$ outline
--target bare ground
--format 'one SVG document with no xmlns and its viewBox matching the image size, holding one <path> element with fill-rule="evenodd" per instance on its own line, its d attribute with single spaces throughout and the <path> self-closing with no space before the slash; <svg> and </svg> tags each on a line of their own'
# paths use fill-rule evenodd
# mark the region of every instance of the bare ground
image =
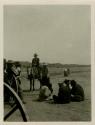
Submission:
<svg viewBox="0 0 95 125">
<path fill-rule="evenodd" d="M 25 107 L 29 116 L 31 122 L 32 121 L 48 121 L 46 122 L 53 121 L 91 121 L 91 77 L 90 70 L 88 70 L 88 68 L 79 67 L 77 68 L 72 68 L 72 72 L 73 71 L 69 77 L 71 79 L 75 79 L 79 84 L 83 86 L 85 93 L 85 101 L 81 102 L 72 102 L 68 104 L 53 104 L 52 101 L 49 101 L 39 102 L 35 100 L 38 98 L 39 90 L 39 83 L 36 81 L 35 85 L 36 89 L 37 90 L 33 92 L 29 92 L 29 81 L 24 77 L 22 77 L 22 87 L 24 91 L 24 98 L 26 102 Z M 52 74 L 50 78 L 51 78 L 51 82 L 53 86 L 54 92 L 54 94 L 57 94 L 58 92 L 58 85 L 57 83 L 64 80 L 65 79 L 62 72 L 62 69 L 56 68 L 58 69 L 52 68 L 49 69 L 50 74 Z M 10 121 L 20 121 L 22 120 L 19 111 L 17 111 L 7 120 Z"/>
</svg>

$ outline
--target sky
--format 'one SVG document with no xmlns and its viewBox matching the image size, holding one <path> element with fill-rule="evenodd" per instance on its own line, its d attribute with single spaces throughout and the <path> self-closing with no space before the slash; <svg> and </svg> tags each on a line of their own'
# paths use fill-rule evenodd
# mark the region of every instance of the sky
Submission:
<svg viewBox="0 0 95 125">
<path fill-rule="evenodd" d="M 91 63 L 91 17 L 90 6 L 88 5 L 5 5 L 4 8 L 3 16 L 4 20 L 4 58 L 9 59 L 23 61 L 31 61 L 33 57 L 34 53 L 37 53 L 39 58 L 40 58 L 40 62 L 56 63 L 69 64 L 86 64 L 86 65 Z"/>
</svg>

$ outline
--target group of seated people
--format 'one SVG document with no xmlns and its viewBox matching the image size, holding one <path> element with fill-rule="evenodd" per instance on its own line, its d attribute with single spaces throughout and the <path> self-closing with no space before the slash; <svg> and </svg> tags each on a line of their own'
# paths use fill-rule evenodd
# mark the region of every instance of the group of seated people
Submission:
<svg viewBox="0 0 95 125">
<path fill-rule="evenodd" d="M 62 103 L 60 104 L 69 103 L 72 101 L 78 101 L 76 102 L 83 101 L 84 101 L 84 96 L 85 98 L 84 91 L 81 85 L 78 84 L 75 80 L 71 80 L 65 79 L 63 82 L 59 83 L 58 84 L 59 88 L 58 93 L 58 95 L 53 95 L 53 90 L 52 85 L 50 81 L 50 78 L 46 76 L 42 79 L 42 86 L 39 93 L 38 101 L 42 101 L 51 99 L 55 102 L 53 103 Z"/>
<path fill-rule="evenodd" d="M 67 79 L 62 82 L 64 83 L 58 83 L 59 87 L 58 95 L 56 96 L 57 95 L 53 95 L 53 99 L 55 103 L 70 103 L 70 101 L 76 101 L 77 102 L 84 101 L 84 91 L 82 87 L 77 83 L 76 82 L 75 80 L 67 80 Z"/>
</svg>

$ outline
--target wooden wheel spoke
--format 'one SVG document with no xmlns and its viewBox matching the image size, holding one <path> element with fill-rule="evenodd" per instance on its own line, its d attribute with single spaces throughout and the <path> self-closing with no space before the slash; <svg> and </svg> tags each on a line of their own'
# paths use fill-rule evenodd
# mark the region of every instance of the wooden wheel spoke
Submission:
<svg viewBox="0 0 95 125">
<path fill-rule="evenodd" d="M 4 122 L 9 116 L 10 118 L 11 114 L 13 114 L 18 108 L 18 106 L 16 104 L 4 117 Z"/>
<path fill-rule="evenodd" d="M 24 105 L 21 100 L 17 94 L 8 84 L 4 83 L 4 90 L 6 88 L 11 94 L 15 99 L 16 105 L 12 108 L 14 109 L 10 110 L 10 113 L 9 111 L 5 117 L 4 118 L 5 121 L 10 115 L 12 115 L 18 108 L 20 112 L 23 119 L 23 121 L 28 121 L 29 119 L 29 118 L 26 112 Z"/>
</svg>

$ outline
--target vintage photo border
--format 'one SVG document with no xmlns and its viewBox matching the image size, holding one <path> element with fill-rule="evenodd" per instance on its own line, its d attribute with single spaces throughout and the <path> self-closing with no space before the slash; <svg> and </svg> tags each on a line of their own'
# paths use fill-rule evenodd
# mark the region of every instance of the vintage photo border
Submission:
<svg viewBox="0 0 95 125">
<path fill-rule="evenodd" d="M 90 1 L 84 0 L 75 0 L 77 1 L 71 0 L 0 0 L 0 125 L 22 125 L 20 124 L 27 125 L 25 124 L 29 125 L 33 124 L 35 125 L 35 124 L 37 125 L 42 124 L 46 125 L 45 124 L 49 125 L 47 124 L 54 124 L 56 125 L 61 124 L 59 125 L 64 124 L 73 125 L 78 124 L 76 125 L 83 124 L 88 125 L 88 124 L 92 125 L 92 124 L 94 125 L 95 123 L 95 43 L 94 45 L 95 41 L 95 31 L 94 33 L 95 29 L 95 4 L 94 0 L 88 0 Z M 3 122 L 3 114 L 4 110 L 3 103 L 3 6 L 6 5 L 15 5 L 13 4 L 18 5 L 36 5 L 34 4 L 43 5 L 57 4 L 70 5 L 90 5 L 91 7 L 91 121 L 87 122 L 26 122 L 28 123 L 22 122 Z"/>
</svg>

